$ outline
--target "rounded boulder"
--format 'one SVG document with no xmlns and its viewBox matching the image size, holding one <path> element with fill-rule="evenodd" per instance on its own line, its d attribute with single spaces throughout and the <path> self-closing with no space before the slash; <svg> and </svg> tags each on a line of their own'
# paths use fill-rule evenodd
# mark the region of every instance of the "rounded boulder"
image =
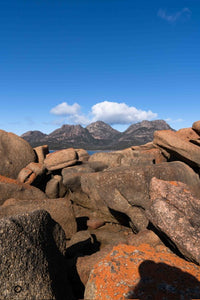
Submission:
<svg viewBox="0 0 200 300">
<path fill-rule="evenodd" d="M 20 170 L 30 163 L 30 162 L 34 162 L 36 160 L 36 156 L 34 151 L 32 147 L 25 140 L 18 136 L 12 133 L 1 130 L 0 131 L 0 158 L 1 156 L 0 165 L 0 175 L 2 175 L 11 178 L 16 179 Z"/>
<path fill-rule="evenodd" d="M 200 120 L 195 122 L 192 124 L 192 129 L 196 131 L 198 134 L 199 136 L 200 134 Z"/>
<path fill-rule="evenodd" d="M 44 161 L 44 164 L 47 169 L 51 171 L 60 169 L 76 164 L 77 160 L 77 155 L 76 151 L 72 148 L 68 148 L 68 149 L 59 150 L 55 152 L 51 153 L 47 155 Z"/>
</svg>

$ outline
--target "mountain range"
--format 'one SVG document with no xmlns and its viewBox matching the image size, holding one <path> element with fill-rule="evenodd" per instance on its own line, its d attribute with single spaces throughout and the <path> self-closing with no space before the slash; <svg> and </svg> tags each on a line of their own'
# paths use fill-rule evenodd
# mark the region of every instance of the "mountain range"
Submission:
<svg viewBox="0 0 200 300">
<path fill-rule="evenodd" d="M 146 121 L 146 120 L 135 124 L 133 124 L 127 128 L 124 132 L 120 132 L 114 129 L 109 125 L 101 121 L 94 122 L 84 128 L 80 125 L 63 125 L 62 127 L 55 130 L 49 134 L 45 134 L 40 131 L 29 131 L 23 134 L 21 137 L 30 143 L 32 147 L 34 147 L 46 144 L 49 146 L 49 149 L 61 149 L 70 147 L 79 148 L 83 148 L 87 150 L 117 150 L 126 148 L 135 145 L 139 145 L 144 144 L 153 140 L 153 135 L 155 131 L 160 130 L 165 130 L 169 129 L 174 130 L 163 120 Z"/>
</svg>

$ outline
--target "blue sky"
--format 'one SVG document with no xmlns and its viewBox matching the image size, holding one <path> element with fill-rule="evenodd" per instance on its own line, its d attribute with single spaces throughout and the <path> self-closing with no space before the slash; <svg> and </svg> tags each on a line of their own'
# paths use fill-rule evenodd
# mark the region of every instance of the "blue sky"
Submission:
<svg viewBox="0 0 200 300">
<path fill-rule="evenodd" d="M 175 129 L 191 126 L 193 122 L 200 119 L 200 0 L 139 1 L 130 0 L 1 0 L 0 15 L 0 128 L 20 135 L 28 130 L 38 130 L 48 133 L 64 124 L 81 124 L 85 127 L 88 123 L 101 119 L 119 130 L 123 130 L 133 123 L 144 120 L 164 119 Z"/>
</svg>

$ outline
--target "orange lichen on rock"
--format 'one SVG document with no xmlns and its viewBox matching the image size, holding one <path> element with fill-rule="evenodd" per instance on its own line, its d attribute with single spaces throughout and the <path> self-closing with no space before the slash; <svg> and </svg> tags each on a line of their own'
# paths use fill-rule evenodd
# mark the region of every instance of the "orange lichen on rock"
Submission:
<svg viewBox="0 0 200 300">
<path fill-rule="evenodd" d="M 178 182 L 174 181 L 169 181 L 170 184 L 176 186 L 178 186 Z"/>
<path fill-rule="evenodd" d="M 0 182 L 7 183 L 12 183 L 17 184 L 18 182 L 14 179 L 13 179 L 0 175 Z"/>
<path fill-rule="evenodd" d="M 200 267 L 192 263 L 185 261 L 169 251 L 166 247 L 162 246 L 157 247 L 156 249 L 147 244 L 143 244 L 137 247 L 122 244 L 113 248 L 113 250 L 101 261 L 96 264 L 91 272 L 89 280 L 86 286 L 85 297 L 84 299 L 91 300 L 96 300 L 107 299 L 111 300 L 140 299 L 195 299 L 200 298 Z"/>
<path fill-rule="evenodd" d="M 0 183 L 14 184 L 23 188 L 24 187 L 27 189 L 31 189 L 31 186 L 30 188 L 29 184 L 20 183 L 19 181 L 11 178 L 9 178 L 5 176 L 0 175 Z"/>
</svg>

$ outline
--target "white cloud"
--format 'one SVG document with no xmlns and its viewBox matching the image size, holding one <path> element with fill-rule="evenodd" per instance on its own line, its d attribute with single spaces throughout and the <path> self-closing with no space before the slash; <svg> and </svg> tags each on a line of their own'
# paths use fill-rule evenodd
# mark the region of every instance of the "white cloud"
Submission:
<svg viewBox="0 0 200 300">
<path fill-rule="evenodd" d="M 172 120 L 174 119 L 168 118 L 164 120 L 167 122 L 176 123 L 184 122 L 184 120 L 180 118 L 178 119 Z"/>
<path fill-rule="evenodd" d="M 150 111 L 146 111 L 138 109 L 132 106 L 128 106 L 127 104 L 123 103 L 111 102 L 107 101 L 103 101 L 96 104 L 91 107 L 91 111 L 85 116 L 81 111 L 80 105 L 76 103 L 69 105 L 65 102 L 62 103 L 52 108 L 50 112 L 55 115 L 59 115 L 61 117 L 60 120 L 56 120 L 57 124 L 61 124 L 65 123 L 76 124 L 87 125 L 92 122 L 99 121 L 97 120 L 103 121 L 111 125 L 121 124 L 120 125 L 126 124 L 130 124 L 144 120 L 150 120 L 156 118 L 157 114 Z"/>
<path fill-rule="evenodd" d="M 91 121 L 87 118 L 88 117 L 82 114 L 75 114 L 73 115 L 72 115 L 67 119 L 71 122 L 69 123 L 75 124 L 88 125 L 90 122 Z"/>
<path fill-rule="evenodd" d="M 72 105 L 70 105 L 66 102 L 64 102 L 60 104 L 51 109 L 50 112 L 52 114 L 61 116 L 63 117 L 58 120 L 56 120 L 56 123 L 59 124 L 63 124 L 67 122 L 71 124 L 80 124 L 85 125 L 89 124 L 90 120 L 84 115 L 81 112 L 81 108 L 79 104 L 75 103 Z"/>
<path fill-rule="evenodd" d="M 79 113 L 80 109 L 80 105 L 76 103 L 75 103 L 72 105 L 68 105 L 67 102 L 64 102 L 60 104 L 51 109 L 50 113 L 57 115 L 73 115 Z"/>
<path fill-rule="evenodd" d="M 139 110 L 132 106 L 128 106 L 127 104 L 114 102 L 105 101 L 95 104 L 92 108 L 93 122 L 99 120 L 103 121 L 110 124 L 128 124 L 138 122 L 144 120 L 150 120 L 157 117 L 157 114 L 149 110 L 150 111 Z"/>
<path fill-rule="evenodd" d="M 170 23 L 174 23 L 178 20 L 180 19 L 185 21 L 186 20 L 190 18 L 192 13 L 190 9 L 188 8 L 183 8 L 183 9 L 175 13 L 171 14 L 167 14 L 166 10 L 162 9 L 159 9 L 158 13 L 157 15 L 161 18 L 165 20 Z"/>
</svg>

